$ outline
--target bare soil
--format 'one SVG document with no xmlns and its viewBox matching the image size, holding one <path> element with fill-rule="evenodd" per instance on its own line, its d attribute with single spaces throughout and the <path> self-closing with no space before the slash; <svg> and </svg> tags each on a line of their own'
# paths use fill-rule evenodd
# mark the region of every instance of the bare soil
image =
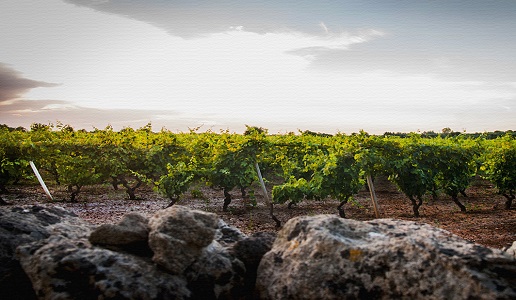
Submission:
<svg viewBox="0 0 516 300">
<path fill-rule="evenodd" d="M 505 197 L 497 194 L 495 189 L 489 182 L 478 179 L 466 191 L 467 197 L 461 197 L 460 201 L 468 208 L 466 213 L 461 212 L 448 196 L 440 194 L 438 200 L 428 196 L 420 209 L 420 218 L 413 217 L 411 203 L 394 185 L 384 178 L 376 178 L 375 187 L 380 209 L 380 218 L 391 218 L 423 222 L 448 231 L 470 241 L 493 248 L 503 248 L 511 245 L 516 239 L 516 202 L 510 210 L 504 210 Z M 47 200 L 40 186 L 30 185 L 16 185 L 8 187 L 9 193 L 1 196 L 10 205 L 23 205 L 60 206 L 72 211 L 82 218 L 94 224 L 117 223 L 126 213 L 137 212 L 150 217 L 157 211 L 166 207 L 170 201 L 148 187 L 143 187 L 136 191 L 141 200 L 129 200 L 123 189 L 116 190 L 110 185 L 89 186 L 83 188 L 77 198 L 78 203 L 70 203 L 68 194 L 64 186 L 49 186 L 55 202 Z M 259 187 L 255 185 L 256 206 L 252 205 L 248 199 L 242 199 L 240 191 L 236 190 L 231 192 L 233 199 L 227 212 L 222 212 L 223 192 L 203 186 L 196 186 L 183 196 L 178 204 L 205 211 L 216 213 L 227 223 L 238 228 L 246 234 L 262 231 L 274 232 L 278 230 L 269 214 L 269 208 L 266 204 L 264 196 Z M 286 204 L 274 204 L 274 214 L 283 224 L 291 218 L 302 215 L 337 214 L 338 201 L 331 199 L 326 199 L 319 201 L 305 201 L 289 209 Z M 351 219 L 360 220 L 369 220 L 376 219 L 369 192 L 365 189 L 355 196 L 353 202 L 345 205 L 346 216 Z"/>
</svg>

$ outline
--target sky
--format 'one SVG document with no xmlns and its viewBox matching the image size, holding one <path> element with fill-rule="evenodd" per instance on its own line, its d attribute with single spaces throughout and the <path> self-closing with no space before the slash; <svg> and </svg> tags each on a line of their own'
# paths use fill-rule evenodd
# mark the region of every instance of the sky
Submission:
<svg viewBox="0 0 516 300">
<path fill-rule="evenodd" d="M 246 125 L 264 127 L 271 133 L 284 133 L 308 130 L 329 133 L 350 133 L 364 130 L 369 133 L 435 131 L 448 127 L 455 131 L 478 132 L 516 129 L 516 0 L 340 0 L 299 1 L 283 0 L 240 1 L 156 0 L 0 0 L 0 124 L 29 128 L 32 123 L 66 124 L 78 129 L 141 127 L 150 122 L 155 130 L 164 128 L 181 133 L 191 129 L 242 132 Z"/>
</svg>

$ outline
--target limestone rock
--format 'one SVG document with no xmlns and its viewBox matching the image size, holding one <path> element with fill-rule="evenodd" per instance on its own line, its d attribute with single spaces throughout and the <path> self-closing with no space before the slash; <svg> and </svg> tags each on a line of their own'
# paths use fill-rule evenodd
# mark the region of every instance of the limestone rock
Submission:
<svg viewBox="0 0 516 300">
<path fill-rule="evenodd" d="M 91 226 L 79 218 L 74 214 L 58 207 L 48 208 L 37 206 L 25 206 L 21 207 L 0 207 L 0 299 L 35 299 L 35 295 L 32 289 L 29 279 L 20 266 L 18 258 L 15 256 L 16 248 L 21 245 L 44 239 L 54 234 L 57 234 L 74 238 L 83 237 L 87 236 L 91 230 Z"/>
<path fill-rule="evenodd" d="M 160 271 L 150 260 L 127 254 L 119 253 L 106 249 L 93 247 L 86 239 L 71 239 L 58 235 L 26 245 L 20 246 L 17 251 L 21 264 L 31 280 L 35 291 L 40 299 L 105 299 L 109 298 L 124 299 L 185 299 L 189 297 L 190 293 L 183 278 Z"/>
<path fill-rule="evenodd" d="M 243 262 L 232 255 L 228 249 L 216 241 L 213 241 L 208 247 L 204 248 L 201 255 L 185 270 L 184 274 L 188 282 L 188 287 L 192 292 L 192 299 L 240 299 L 246 294 L 245 287 L 245 282 L 246 270 Z"/>
<path fill-rule="evenodd" d="M 2 247 L 16 265 L 16 269 L 20 276 L 12 278 L 10 286 L 6 285 L 4 290 L 12 294 L 0 294 L 1 299 L 105 299 L 110 298 L 125 299 L 242 299 L 250 294 L 254 286 L 250 286 L 246 265 L 257 265 L 258 260 L 250 257 L 255 253 L 264 254 L 265 248 L 250 245 L 262 243 L 256 241 L 252 242 L 241 231 L 226 224 L 215 215 L 178 206 L 157 213 L 149 220 L 138 214 L 128 214 L 116 225 L 102 225 L 96 228 L 62 209 L 49 209 L 37 207 L 0 210 L 0 235 L 2 239 Z M 138 250 L 146 247 L 151 255 L 144 255 Z M 244 262 L 238 258 L 237 254 L 249 261 Z M 5 272 L 13 275 L 13 267 Z M 155 252 L 153 257 L 150 244 Z M 234 251 L 238 244 L 239 251 Z M 16 248 L 17 257 L 13 256 Z"/>
<path fill-rule="evenodd" d="M 468 298 L 489 299 L 516 299 L 516 259 L 509 248 L 505 251 L 482 247 L 430 226 L 413 222 L 387 219 L 364 222 L 343 219 L 333 216 L 300 217 L 290 220 L 278 234 L 259 233 L 248 236 L 223 222 L 216 215 L 179 206 L 174 206 L 157 213 L 148 220 L 139 214 L 129 214 L 117 225 L 101 225 L 92 232 L 93 227 L 70 213 L 58 208 L 29 207 L 17 208 L 0 208 L 0 282 L 0 299 L 224 299 L 345 299 L 349 298 L 378 299 L 464 299 Z M 136 243 L 152 249 L 151 255 L 145 255 L 133 249 Z"/>
<path fill-rule="evenodd" d="M 512 245 L 503 251 L 505 252 L 509 255 L 515 258 L 516 260 L 516 241 L 514 241 Z"/>
<path fill-rule="evenodd" d="M 265 232 L 258 232 L 235 243 L 232 250 L 236 257 L 243 261 L 245 265 L 248 270 L 250 269 L 256 271 L 263 255 L 270 250 L 275 239 L 276 235 L 271 233 Z"/>
<path fill-rule="evenodd" d="M 194 210 L 181 206 L 174 205 L 174 206 L 158 212 L 150 218 L 149 223 L 150 230 L 149 237 L 149 245 L 154 254 L 153 261 L 160 265 L 173 274 L 180 274 L 200 256 L 204 248 L 212 242 L 215 236 L 218 225 L 218 218 L 215 214 Z"/>
<path fill-rule="evenodd" d="M 244 234 L 238 229 L 234 227 L 230 226 L 226 223 L 223 220 L 219 219 L 217 231 L 215 236 L 215 240 L 224 246 L 231 246 L 235 244 L 237 242 L 246 238 L 246 235 Z"/>
<path fill-rule="evenodd" d="M 258 269 L 257 289 L 261 299 L 434 299 L 516 299 L 516 260 L 500 250 L 487 248 L 467 241 L 431 226 L 408 221 L 384 219 L 362 222 L 330 216 L 314 216 L 291 219 L 279 233 L 271 249 L 262 259 Z"/>
<path fill-rule="evenodd" d="M 231 250 L 234 256 L 243 262 L 246 269 L 245 284 L 244 290 L 247 291 L 246 297 L 249 299 L 253 298 L 254 294 L 254 289 L 256 281 L 258 267 L 262 258 L 271 248 L 276 236 L 275 234 L 264 232 L 258 232 L 235 243 Z"/>
<path fill-rule="evenodd" d="M 148 238 L 149 232 L 148 219 L 140 214 L 136 213 L 129 213 L 117 224 L 105 224 L 100 226 L 94 230 L 89 237 L 89 241 L 93 244 L 103 246 L 107 248 L 116 250 L 120 249 L 132 253 L 142 256 L 152 256 L 152 253 L 148 245 Z"/>
</svg>

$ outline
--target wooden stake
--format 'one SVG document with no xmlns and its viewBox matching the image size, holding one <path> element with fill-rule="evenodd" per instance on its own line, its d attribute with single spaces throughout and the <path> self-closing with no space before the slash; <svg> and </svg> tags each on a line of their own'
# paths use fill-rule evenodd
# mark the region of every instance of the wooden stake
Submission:
<svg viewBox="0 0 516 300">
<path fill-rule="evenodd" d="M 281 222 L 274 216 L 273 211 L 273 204 L 271 200 L 269 199 L 267 191 L 258 163 L 255 163 L 255 166 L 257 173 L 266 201 L 267 205 L 269 206 L 269 210 L 271 218 L 276 222 L 276 227 L 281 227 Z"/>
<path fill-rule="evenodd" d="M 372 175 L 367 175 L 367 182 L 369 189 L 371 197 L 374 210 L 376 218 L 378 218 L 380 217 L 378 201 L 375 193 L 374 186 L 371 176 Z"/>
</svg>

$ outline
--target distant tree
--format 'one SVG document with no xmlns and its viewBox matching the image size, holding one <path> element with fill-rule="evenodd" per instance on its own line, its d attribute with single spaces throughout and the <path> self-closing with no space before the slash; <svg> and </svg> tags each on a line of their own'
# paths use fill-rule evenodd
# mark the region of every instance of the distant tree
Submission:
<svg viewBox="0 0 516 300">
<path fill-rule="evenodd" d="M 32 123 L 30 126 L 30 130 L 33 131 L 51 131 L 52 125 L 50 125 L 39 123 Z"/>
<path fill-rule="evenodd" d="M 445 134 L 449 134 L 453 132 L 451 128 L 450 127 L 446 127 L 442 129 L 442 133 Z"/>
<path fill-rule="evenodd" d="M 433 131 L 425 131 L 420 135 L 423 137 L 434 138 L 438 136 L 438 134 Z"/>
<path fill-rule="evenodd" d="M 331 134 L 324 133 L 318 132 L 316 132 L 308 130 L 303 131 L 299 130 L 302 136 L 312 136 L 325 137 L 329 137 L 334 136 Z"/>
<path fill-rule="evenodd" d="M 74 130 L 72 126 L 68 124 L 63 124 L 62 122 L 58 121 L 56 125 L 56 127 L 59 131 L 63 132 L 67 132 L 69 133 L 74 132 Z"/>
<path fill-rule="evenodd" d="M 6 124 L 0 124 L 0 130 L 6 130 L 10 132 L 15 131 L 27 132 L 25 128 L 20 126 L 15 128 L 13 127 L 11 127 Z"/>
<path fill-rule="evenodd" d="M 245 125 L 246 127 L 246 131 L 245 129 L 244 135 L 251 135 L 255 133 L 260 134 L 266 134 L 268 133 L 268 129 L 261 127 Z"/>
</svg>

